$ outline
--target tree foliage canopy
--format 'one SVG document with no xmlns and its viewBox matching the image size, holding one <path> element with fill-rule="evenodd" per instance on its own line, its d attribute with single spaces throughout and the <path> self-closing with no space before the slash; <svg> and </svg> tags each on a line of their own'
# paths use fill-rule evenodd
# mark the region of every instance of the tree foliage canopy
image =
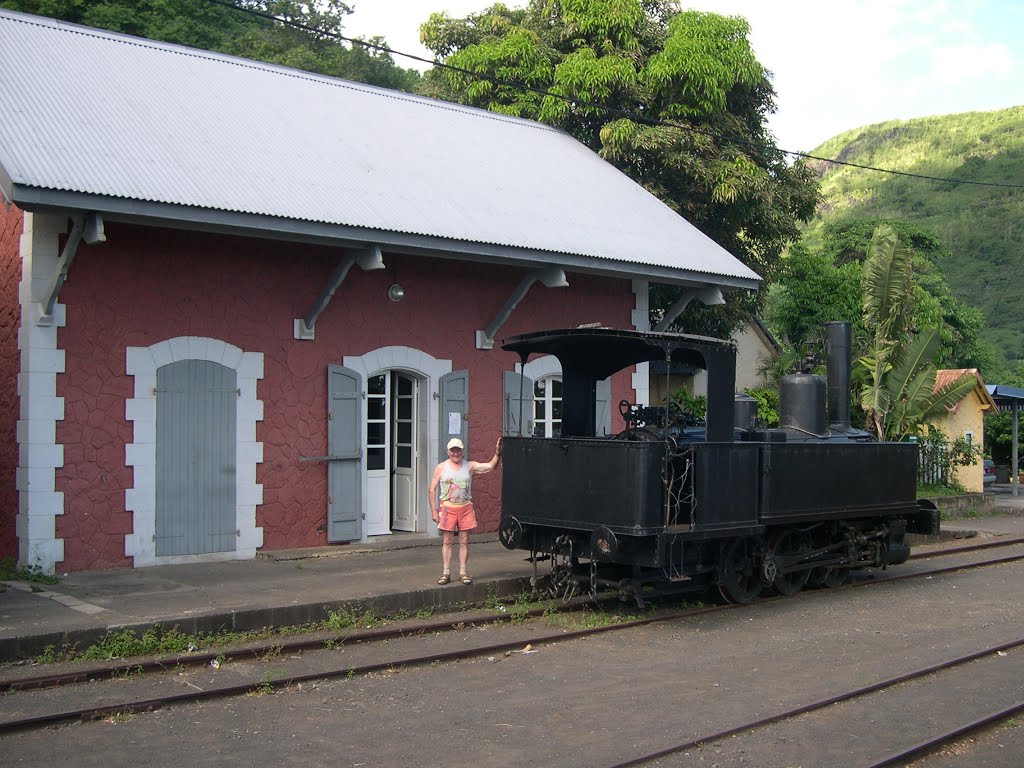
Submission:
<svg viewBox="0 0 1024 768">
<path fill-rule="evenodd" d="M 280 23 L 201 0 L 0 0 L 0 6 L 136 36 L 244 57 L 394 89 L 410 91 L 420 78 L 417 71 L 398 67 L 389 54 L 354 45 L 344 45 L 335 37 L 342 32 L 345 17 L 352 12 L 351 6 L 339 0 L 300 3 L 296 0 L 236 0 L 236 5 L 293 22 L 303 28 Z M 381 43 L 380 37 L 368 42 Z"/>
<path fill-rule="evenodd" d="M 748 41 L 749 27 L 743 18 L 680 10 L 673 0 L 531 0 L 524 9 L 510 9 L 500 3 L 460 20 L 434 13 L 420 31 L 424 44 L 446 63 L 465 72 L 437 68 L 426 74 L 420 90 L 429 95 L 561 127 L 635 180 L 768 280 L 775 278 L 781 251 L 798 237 L 798 223 L 812 216 L 817 197 L 817 186 L 804 164 L 789 165 L 767 131 L 766 118 L 774 109 L 774 93 L 766 71 L 756 59 Z M 758 302 L 748 295 L 743 302 L 731 302 L 732 313 L 717 320 L 725 332 Z M 696 313 L 687 311 L 676 325 L 707 332 L 707 323 L 694 327 Z M 664 307 L 672 300 L 671 292 L 654 292 L 652 305 Z"/>
<path fill-rule="evenodd" d="M 999 357 L 989 345 L 981 341 L 983 321 L 979 310 L 964 303 L 955 297 L 939 266 L 949 254 L 939 237 L 919 225 L 903 221 L 868 219 L 826 225 L 823 230 L 820 249 L 813 249 L 803 242 L 792 248 L 785 257 L 778 281 L 771 289 L 765 316 L 769 325 L 778 336 L 792 347 L 817 340 L 823 323 L 830 320 L 853 322 L 855 339 L 865 340 L 867 334 L 860 309 L 862 271 L 874 230 L 885 223 L 902 246 L 910 250 L 911 292 L 905 321 L 910 329 L 935 328 L 938 332 L 937 364 L 944 368 L 979 368 L 986 376 L 995 370 Z"/>
</svg>

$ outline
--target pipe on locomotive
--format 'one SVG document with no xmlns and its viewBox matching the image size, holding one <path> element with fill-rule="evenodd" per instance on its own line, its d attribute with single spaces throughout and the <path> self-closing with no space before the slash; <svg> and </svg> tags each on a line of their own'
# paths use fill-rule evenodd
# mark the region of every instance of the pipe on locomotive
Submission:
<svg viewBox="0 0 1024 768">
<path fill-rule="evenodd" d="M 825 324 L 826 337 L 825 342 L 827 378 L 827 408 L 830 419 L 829 430 L 846 433 L 850 428 L 851 330 L 851 323 L 842 321 L 832 321 Z"/>
</svg>

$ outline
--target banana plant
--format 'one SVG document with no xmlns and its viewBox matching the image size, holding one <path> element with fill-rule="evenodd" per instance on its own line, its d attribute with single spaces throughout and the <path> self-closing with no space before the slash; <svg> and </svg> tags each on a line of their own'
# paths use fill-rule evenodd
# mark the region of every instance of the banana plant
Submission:
<svg viewBox="0 0 1024 768">
<path fill-rule="evenodd" d="M 936 389 L 936 369 L 933 360 L 939 348 L 940 341 L 937 329 L 927 329 L 910 338 L 906 345 L 895 350 L 891 366 L 887 369 L 875 398 L 883 407 L 870 413 L 870 422 L 879 439 L 899 440 L 915 432 L 922 423 L 945 410 L 952 408 L 973 390 L 977 382 L 973 375 L 965 375 Z"/>
<path fill-rule="evenodd" d="M 975 378 L 967 375 L 934 391 L 936 371 L 934 360 L 939 347 L 938 329 L 928 328 L 914 334 L 910 326 L 914 297 L 912 279 L 913 251 L 901 244 L 895 231 L 889 225 L 881 225 L 873 233 L 864 267 L 863 287 L 864 295 L 863 310 L 865 327 L 870 335 L 867 352 L 857 361 L 864 370 L 865 385 L 861 392 L 861 405 L 867 416 L 867 423 L 879 439 L 899 440 L 912 433 L 928 418 L 955 405 L 975 387 Z"/>
</svg>

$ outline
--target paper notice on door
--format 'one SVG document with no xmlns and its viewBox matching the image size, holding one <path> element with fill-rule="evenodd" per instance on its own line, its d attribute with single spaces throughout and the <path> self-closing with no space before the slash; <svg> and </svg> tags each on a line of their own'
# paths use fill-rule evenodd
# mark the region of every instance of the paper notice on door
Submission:
<svg viewBox="0 0 1024 768">
<path fill-rule="evenodd" d="M 461 414 L 457 412 L 450 412 L 448 416 L 448 435 L 461 435 Z"/>
</svg>

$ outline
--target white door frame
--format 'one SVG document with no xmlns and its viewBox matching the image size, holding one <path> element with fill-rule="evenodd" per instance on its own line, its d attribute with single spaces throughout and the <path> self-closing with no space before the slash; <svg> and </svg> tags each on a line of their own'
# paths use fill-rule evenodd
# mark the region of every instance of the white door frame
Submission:
<svg viewBox="0 0 1024 768">
<path fill-rule="evenodd" d="M 341 364 L 363 375 L 364 383 L 372 376 L 385 370 L 401 370 L 420 378 L 417 434 L 419 435 L 419 466 L 426 470 L 418 476 L 424 486 L 416 496 L 417 530 L 422 531 L 433 537 L 439 536 L 435 526 L 430 525 L 429 509 L 426 502 L 426 490 L 425 479 L 440 460 L 437 447 L 440 439 L 439 430 L 439 385 L 441 377 L 452 371 L 452 361 L 436 358 L 418 349 L 402 346 L 389 346 L 376 349 L 359 356 L 344 356 Z M 365 512 L 367 495 L 366 472 L 363 476 L 362 498 Z M 365 418 L 362 427 L 362 445 L 366 446 Z M 362 542 L 369 539 L 364 525 Z"/>
</svg>

